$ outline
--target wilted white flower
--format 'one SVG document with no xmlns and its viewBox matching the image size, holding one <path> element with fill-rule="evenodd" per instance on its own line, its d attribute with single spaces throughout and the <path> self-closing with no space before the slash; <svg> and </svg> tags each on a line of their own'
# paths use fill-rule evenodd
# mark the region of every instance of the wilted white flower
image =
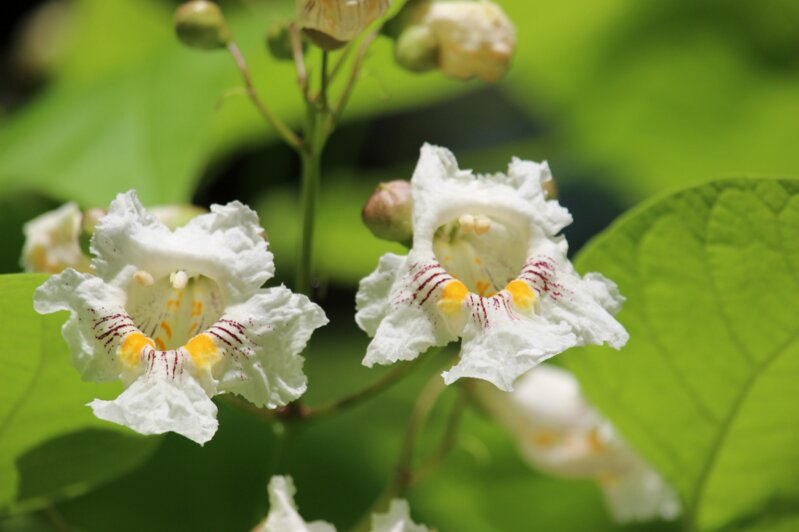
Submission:
<svg viewBox="0 0 799 532">
<path fill-rule="evenodd" d="M 305 522 L 299 513 L 294 498 L 296 491 L 292 478 L 283 476 L 273 476 L 268 487 L 270 502 L 270 510 L 266 519 L 253 530 L 253 532 L 336 532 L 335 526 L 324 521 Z M 410 517 L 408 503 L 404 500 L 394 499 L 391 503 L 386 514 L 373 514 L 371 532 L 430 532 L 427 527 L 415 524 Z"/>
<path fill-rule="evenodd" d="M 487 0 L 474 1 L 426 1 L 408 5 L 409 11 L 405 29 L 397 38 L 397 61 L 413 70 L 422 70 L 436 66 L 446 75 L 461 79 L 477 77 L 490 82 L 495 82 L 504 75 L 508 68 L 515 49 L 515 31 L 513 25 L 499 6 Z"/>
<path fill-rule="evenodd" d="M 102 382 L 121 379 L 127 389 L 114 401 L 94 400 L 90 405 L 99 418 L 119 423 L 146 435 L 174 431 L 202 444 L 217 431 L 216 408 L 209 397 L 226 392 L 237 393 L 260 407 L 277 408 L 300 396 L 307 387 L 300 354 L 314 330 L 327 322 L 322 310 L 302 295 L 293 294 L 283 286 L 262 290 L 263 283 L 273 276 L 274 266 L 255 213 L 239 202 L 212 206 L 211 211 L 172 231 L 142 207 L 133 191 L 117 196 L 106 215 L 99 219 L 92 243 L 94 276 L 69 269 L 51 278 L 35 291 L 34 307 L 40 313 L 70 310 L 71 316 L 62 329 L 73 355 L 73 362 L 85 380 Z"/>
<path fill-rule="evenodd" d="M 48 211 L 26 223 L 23 228 L 25 239 L 21 260 L 21 264 L 25 272 L 33 272 L 56 273 L 70 267 L 83 272 L 90 271 L 90 260 L 81 250 L 79 238 L 81 231 L 82 214 L 78 207 L 75 203 L 70 202 L 52 211 Z"/>
<path fill-rule="evenodd" d="M 568 371 L 549 365 L 541 365 L 528 372 L 515 383 L 515 390 L 510 393 L 501 392 L 492 387 L 481 385 L 476 388 L 478 396 L 489 412 L 515 436 L 522 456 L 532 467 L 556 476 L 579 479 L 586 478 L 594 479 L 600 486 L 611 514 L 619 522 L 674 518 L 681 512 L 677 495 L 664 481 L 660 475 L 629 447 L 608 421 L 588 403 L 581 393 L 579 383 Z"/>
<path fill-rule="evenodd" d="M 316 31 L 342 43 L 353 40 L 373 22 L 385 14 L 390 6 L 390 0 L 296 0 L 297 17 L 300 25 L 303 29 Z"/>
<path fill-rule="evenodd" d="M 361 281 L 357 297 L 357 324 L 373 338 L 363 362 L 366 366 L 413 359 L 428 348 L 462 338 L 461 361 L 443 375 L 448 384 L 464 376 L 488 380 L 503 390 L 511 390 L 514 380 L 538 363 L 573 346 L 607 343 L 618 349 L 629 339 L 623 327 L 612 317 L 623 301 L 614 283 L 593 272 L 581 278 L 566 257 L 567 243 L 558 233 L 571 222 L 571 216 L 556 200 L 546 200 L 541 183 L 551 178 L 547 165 L 513 159 L 507 174 L 475 175 L 469 170 L 460 170 L 453 155 L 446 149 L 425 145 L 412 180 L 413 216 L 413 245 L 407 257 L 388 253 L 381 258 L 377 270 Z"/>
</svg>

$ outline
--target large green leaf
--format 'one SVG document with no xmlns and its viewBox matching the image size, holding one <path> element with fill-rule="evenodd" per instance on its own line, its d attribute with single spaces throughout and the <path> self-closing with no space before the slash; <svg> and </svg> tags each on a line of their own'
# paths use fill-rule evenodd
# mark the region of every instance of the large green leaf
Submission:
<svg viewBox="0 0 799 532">
<path fill-rule="evenodd" d="M 635 210 L 607 231 L 581 254 L 578 264 L 581 271 L 599 271 L 616 281 L 627 300 L 619 318 L 632 335 L 629 344 L 618 353 L 600 347 L 569 355 L 564 360 L 577 373 L 591 398 L 680 491 L 685 503 L 686 520 L 701 529 L 713 529 L 770 507 L 796 507 L 799 501 L 799 403 L 793 397 L 799 375 L 799 213 L 799 181 L 738 179 L 720 181 L 689 189 Z"/>
<path fill-rule="evenodd" d="M 32 508 L 58 498 L 83 492 L 99 482 L 105 481 L 136 466 L 144 460 L 154 448 L 159 439 L 134 436 L 130 431 L 101 421 L 95 418 L 85 404 L 96 397 L 109 398 L 118 393 L 119 385 L 97 385 L 83 382 L 69 362 L 70 357 L 60 333 L 65 315 L 39 316 L 32 308 L 33 290 L 47 278 L 43 275 L 22 274 L 0 276 L 0 317 L 0 337 L 3 343 L 0 359 L 3 369 L 0 391 L 0 512 L 16 508 Z"/>
</svg>

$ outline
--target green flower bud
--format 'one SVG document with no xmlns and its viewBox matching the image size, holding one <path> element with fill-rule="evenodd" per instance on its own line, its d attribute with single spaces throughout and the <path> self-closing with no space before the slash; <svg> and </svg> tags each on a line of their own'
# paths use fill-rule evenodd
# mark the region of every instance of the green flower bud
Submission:
<svg viewBox="0 0 799 532">
<path fill-rule="evenodd" d="M 412 218 L 412 204 L 410 182 L 405 180 L 396 180 L 379 184 L 375 191 L 367 201 L 362 212 L 362 218 L 365 224 L 376 237 L 386 240 L 397 242 L 408 245 L 412 242 L 413 235 Z"/>
<path fill-rule="evenodd" d="M 226 47 L 230 40 L 230 32 L 224 17 L 220 9 L 215 3 L 204 0 L 192 0 L 181 5 L 177 10 L 175 16 L 175 25 L 178 38 L 187 46 L 195 48 L 208 50 Z"/>
<path fill-rule="evenodd" d="M 394 50 L 395 58 L 399 65 L 413 72 L 422 72 L 436 68 L 438 61 L 438 43 L 430 28 L 425 25 L 413 25 L 408 27 L 398 36 Z"/>
<path fill-rule="evenodd" d="M 267 29 L 266 39 L 266 43 L 269 50 L 273 57 L 280 60 L 293 60 L 293 49 L 289 22 L 276 22 Z M 302 46 L 304 52 L 307 46 L 306 41 L 302 38 Z"/>
</svg>

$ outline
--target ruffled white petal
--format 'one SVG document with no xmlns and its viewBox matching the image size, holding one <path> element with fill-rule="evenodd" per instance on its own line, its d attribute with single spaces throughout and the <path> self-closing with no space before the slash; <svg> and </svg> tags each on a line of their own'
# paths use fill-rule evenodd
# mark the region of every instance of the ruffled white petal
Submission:
<svg viewBox="0 0 799 532">
<path fill-rule="evenodd" d="M 89 404 L 98 418 L 124 425 L 142 434 L 160 434 L 168 432 L 176 432 L 202 445 L 211 439 L 217 429 L 218 423 L 216 419 L 217 409 L 204 388 L 193 374 L 195 368 L 186 354 L 177 351 L 157 352 L 151 350 L 146 371 L 118 397 L 112 401 L 94 400 Z"/>
<path fill-rule="evenodd" d="M 215 280 L 225 291 L 228 298 L 234 302 L 243 301 L 274 275 L 273 255 L 268 251 L 257 216 L 252 210 L 237 201 L 224 206 L 213 205 L 210 213 L 195 217 L 186 225 L 171 231 L 153 215 L 143 208 L 134 191 L 118 195 L 111 204 L 108 214 L 100 219 L 92 243 L 92 250 L 96 257 L 93 264 L 97 274 L 111 284 L 125 288 L 131 281 L 136 272 L 142 270 L 150 273 L 156 279 L 169 276 L 173 271 L 182 270 L 191 275 L 203 275 Z"/>
<path fill-rule="evenodd" d="M 298 354 L 304 349 L 314 330 L 329 322 L 321 308 L 302 295 L 295 294 L 282 286 L 261 291 L 244 303 L 227 308 L 222 318 L 208 330 L 218 348 L 225 353 L 219 372 L 219 391 L 237 393 L 256 405 L 274 408 L 284 405 L 302 395 L 306 389 L 307 379 L 302 370 L 304 358 Z"/>
<path fill-rule="evenodd" d="M 619 523 L 626 523 L 638 521 L 646 521 L 658 519 L 671 520 L 679 516 L 681 510 L 681 506 L 677 493 L 665 483 L 661 476 L 655 471 L 642 463 L 617 478 L 610 478 L 600 484 L 608 508 L 615 521 Z"/>
<path fill-rule="evenodd" d="M 270 510 L 266 520 L 254 529 L 254 532 L 336 532 L 335 526 L 324 521 L 318 521 L 306 523 L 299 514 L 294 499 L 296 491 L 292 478 L 285 476 L 274 476 L 270 481 L 268 488 L 270 503 Z"/>
<path fill-rule="evenodd" d="M 46 314 L 66 310 L 70 312 L 70 316 L 62 328 L 62 334 L 71 351 L 74 365 L 78 370 L 84 380 L 99 382 L 115 380 L 120 377 L 119 364 L 110 353 L 114 352 L 122 334 L 133 327 L 124 309 L 125 293 L 118 288 L 107 284 L 101 279 L 95 276 L 68 269 L 50 278 L 34 292 L 34 309 L 41 314 Z"/>
<path fill-rule="evenodd" d="M 394 499 L 385 514 L 373 514 L 371 532 L 429 532 L 429 528 L 425 526 L 414 523 L 411 518 L 409 506 L 406 500 Z"/>
<path fill-rule="evenodd" d="M 445 383 L 451 384 L 460 378 L 467 377 L 485 379 L 504 391 L 513 391 L 513 383 L 520 376 L 541 362 L 560 353 L 576 344 L 576 339 L 569 326 L 563 323 L 552 323 L 537 315 L 528 317 L 518 313 L 508 313 L 503 306 L 496 310 L 490 303 L 485 305 L 478 312 L 485 310 L 486 325 L 476 320 L 469 320 L 462 334 L 462 348 L 460 360 L 453 368 L 443 373 Z"/>
<path fill-rule="evenodd" d="M 401 256 L 391 253 L 386 253 L 380 259 L 377 269 L 365 278 L 361 280 L 356 297 L 356 314 L 355 319 L 360 328 L 370 335 L 374 336 L 380 323 L 390 311 L 389 293 L 406 261 L 406 257 Z"/>
<path fill-rule="evenodd" d="M 52 211 L 47 212 L 26 223 L 23 228 L 25 239 L 21 260 L 21 264 L 25 272 L 41 272 L 58 273 L 69 267 L 82 271 L 89 271 L 90 262 L 88 257 L 83 253 L 79 243 L 82 215 L 78 207 L 74 202 L 70 202 Z"/>
</svg>

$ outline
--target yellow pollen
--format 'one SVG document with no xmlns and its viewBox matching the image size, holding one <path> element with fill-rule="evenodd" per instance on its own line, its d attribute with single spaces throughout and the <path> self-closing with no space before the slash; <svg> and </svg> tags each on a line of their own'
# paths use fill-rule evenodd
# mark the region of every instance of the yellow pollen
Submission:
<svg viewBox="0 0 799 532">
<path fill-rule="evenodd" d="M 164 330 L 165 333 L 168 340 L 171 339 L 172 335 L 171 327 L 169 325 L 166 321 L 162 321 L 160 324 L 160 328 Z"/>
<path fill-rule="evenodd" d="M 536 301 L 536 295 L 533 289 L 524 281 L 519 279 L 515 279 L 508 283 L 504 290 L 510 293 L 516 307 L 523 310 L 528 310 L 532 309 Z"/>
<path fill-rule="evenodd" d="M 438 308 L 444 313 L 452 315 L 456 314 L 460 311 L 462 303 L 467 297 L 469 292 L 466 286 L 461 281 L 453 280 L 444 285 L 442 296 L 437 304 Z"/>
<path fill-rule="evenodd" d="M 209 336 L 205 334 L 200 334 L 190 339 L 184 346 L 191 357 L 195 365 L 199 368 L 209 368 L 215 364 L 221 357 L 219 350 Z"/>
<path fill-rule="evenodd" d="M 118 355 L 125 364 L 131 367 L 135 367 L 141 362 L 141 353 L 145 346 L 154 347 L 154 342 L 149 338 L 140 332 L 133 332 L 125 336 L 118 350 Z"/>
</svg>

